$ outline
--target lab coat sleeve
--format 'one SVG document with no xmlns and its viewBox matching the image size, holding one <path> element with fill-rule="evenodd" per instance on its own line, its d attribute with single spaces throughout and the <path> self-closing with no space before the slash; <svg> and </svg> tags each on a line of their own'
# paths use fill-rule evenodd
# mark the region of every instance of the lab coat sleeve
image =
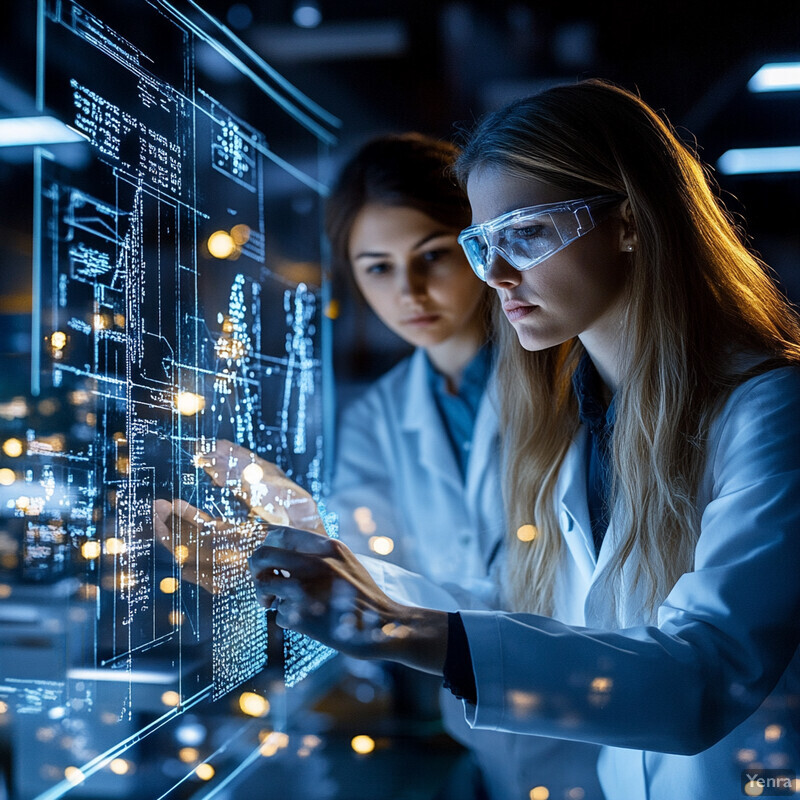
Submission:
<svg viewBox="0 0 800 800">
<path fill-rule="evenodd" d="M 493 580 L 488 577 L 480 581 L 476 579 L 467 587 L 451 583 L 437 584 L 424 576 L 410 571 L 394 564 L 364 555 L 358 555 L 359 561 L 367 570 L 380 589 L 395 601 L 401 604 L 451 612 L 461 609 L 476 609 L 485 610 L 495 607 L 491 602 L 496 595 L 496 590 Z"/>
<path fill-rule="evenodd" d="M 694 754 L 714 744 L 752 713 L 775 687 L 798 645 L 800 621 L 800 413 L 800 370 L 780 369 L 749 381 L 734 392 L 712 428 L 706 469 L 705 498 L 693 572 L 682 575 L 660 608 L 656 625 L 614 630 L 580 629 L 537 615 L 466 611 L 462 615 L 471 651 L 477 687 L 477 705 L 466 705 L 468 722 L 474 727 L 543 735 L 662 752 Z"/>
</svg>

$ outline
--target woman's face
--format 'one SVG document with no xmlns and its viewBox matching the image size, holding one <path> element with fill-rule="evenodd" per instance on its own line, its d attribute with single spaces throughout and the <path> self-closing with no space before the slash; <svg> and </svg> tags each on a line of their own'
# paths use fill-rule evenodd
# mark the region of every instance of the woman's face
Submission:
<svg viewBox="0 0 800 800">
<path fill-rule="evenodd" d="M 590 352 L 595 348 L 616 348 L 623 318 L 625 282 L 629 264 L 629 245 L 633 240 L 625 232 L 625 225 L 620 213 L 616 212 L 600 222 L 596 228 L 529 270 L 521 272 L 510 266 L 502 256 L 495 256 L 487 274 L 487 283 L 496 290 L 507 318 L 514 328 L 523 347 L 531 351 L 548 348 L 578 336 Z M 513 176 L 495 167 L 485 167 L 472 172 L 468 181 L 468 193 L 473 212 L 473 223 L 481 223 L 518 208 L 577 199 L 572 193 L 537 180 Z"/>
<path fill-rule="evenodd" d="M 440 344 L 456 336 L 473 336 L 480 323 L 477 313 L 484 290 L 483 285 L 472 272 L 457 241 L 458 231 L 447 227 L 417 209 L 404 206 L 389 206 L 369 204 L 360 211 L 353 224 L 349 241 L 349 257 L 356 283 L 373 311 L 392 331 L 414 346 L 425 348 Z"/>
</svg>

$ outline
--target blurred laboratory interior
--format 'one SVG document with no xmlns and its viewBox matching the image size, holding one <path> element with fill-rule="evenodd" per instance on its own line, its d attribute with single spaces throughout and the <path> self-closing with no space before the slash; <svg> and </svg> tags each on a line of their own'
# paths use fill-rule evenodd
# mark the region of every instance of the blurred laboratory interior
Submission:
<svg viewBox="0 0 800 800">
<path fill-rule="evenodd" d="M 307 339 L 322 364 L 312 377 L 322 389 L 303 411 L 321 441 L 337 409 L 410 352 L 353 294 L 347 282 L 328 275 L 321 228 L 324 188 L 362 141 L 380 134 L 412 130 L 454 140 L 484 113 L 514 98 L 581 77 L 603 77 L 634 90 L 669 117 L 708 163 L 728 205 L 792 302 L 800 300 L 800 14 L 796 1 L 763 3 L 499 0 L 86 0 L 5 0 L 0 16 L 4 32 L 0 69 L 0 800 L 119 798 L 275 798 L 279 800 L 445 800 L 456 797 L 463 747 L 447 735 L 439 717 L 437 683 L 386 665 L 351 660 L 283 639 L 276 628 L 262 630 L 268 662 L 235 674 L 211 640 L 225 612 L 195 588 L 184 590 L 183 609 L 175 606 L 174 571 L 154 552 L 127 554 L 129 564 L 147 564 L 150 598 L 136 592 L 120 566 L 131 529 L 109 529 L 102 516 L 135 519 L 153 486 L 173 480 L 191 486 L 192 473 L 172 466 L 129 489 L 142 442 L 158 447 L 159 420 L 168 418 L 181 441 L 204 434 L 196 407 L 161 416 L 159 392 L 136 394 L 164 364 L 191 360 L 190 316 L 171 308 L 173 340 L 156 345 L 126 316 L 133 290 L 115 287 L 102 242 L 117 236 L 125 248 L 176 259 L 175 282 L 203 274 L 208 284 L 192 288 L 196 311 L 220 296 L 229 305 L 209 322 L 218 356 L 251 346 L 258 328 L 263 351 L 283 352 L 286 323 L 295 349 L 274 370 L 291 369 Z M 135 50 L 141 68 L 183 87 L 190 72 L 199 108 L 217 127 L 196 134 L 215 156 L 180 165 L 170 157 L 192 149 L 185 128 L 176 125 L 174 143 L 160 131 L 158 114 L 184 114 L 179 101 L 143 80 L 116 80 Z M 105 135 L 134 128 L 155 164 L 139 183 L 118 179 L 114 203 L 96 160 L 130 157 Z M 83 140 L 71 143 L 19 134 L 6 122 L 45 115 L 69 123 L 84 120 Z M 295 475 L 325 482 L 312 446 L 296 445 Z M 184 292 L 184 285 L 147 285 L 141 307 Z M 137 334 L 144 344 L 128 369 L 112 365 Z M 192 270 L 174 227 L 195 226 Z M 182 401 L 202 403 L 204 372 L 195 360 L 194 389 Z M 102 464 L 111 463 L 120 487 L 103 494 Z M 60 496 L 83 510 L 70 516 L 46 510 Z M 146 636 L 130 621 L 133 606 L 154 621 Z M 251 186 L 248 169 L 267 152 L 275 155 Z M 212 384 L 222 398 L 239 379 L 232 371 Z M 216 249 L 210 238 L 224 226 L 231 248 Z M 205 633 L 186 632 L 206 614 L 214 617 Z M 273 331 L 265 311 L 274 300 L 281 308 Z M 282 661 L 306 660 L 290 681 Z M 130 97 L 144 110 L 136 122 L 125 111 Z M 242 141 L 258 142 L 260 157 L 239 149 Z M 257 262 L 273 276 L 258 289 Z M 184 457 L 165 445 L 163 464 Z M 163 645 L 183 626 L 179 647 Z M 124 402 L 149 411 L 126 416 Z M 87 316 L 77 319 L 73 307 L 84 302 Z M 191 60 L 178 50 L 193 40 Z M 68 350 L 85 339 L 85 351 Z"/>
</svg>

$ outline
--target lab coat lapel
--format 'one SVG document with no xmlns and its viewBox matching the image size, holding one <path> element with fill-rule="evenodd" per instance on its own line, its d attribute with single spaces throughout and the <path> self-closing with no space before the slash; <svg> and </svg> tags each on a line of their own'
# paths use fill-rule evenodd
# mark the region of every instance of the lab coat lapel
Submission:
<svg viewBox="0 0 800 800">
<path fill-rule="evenodd" d="M 405 394 L 402 422 L 404 431 L 416 439 L 419 465 L 422 469 L 438 476 L 461 492 L 461 482 L 459 468 L 438 409 L 429 383 L 424 351 L 418 348 L 411 357 L 409 377 Z"/>
<path fill-rule="evenodd" d="M 581 425 L 567 453 L 559 475 L 556 489 L 557 509 L 559 524 L 570 554 L 587 586 L 591 584 L 595 573 L 596 562 L 588 509 L 586 479 L 586 461 L 587 433 L 585 427 Z"/>
<path fill-rule="evenodd" d="M 583 624 L 594 627 L 618 628 L 621 620 L 628 624 L 638 624 L 642 618 L 641 614 L 646 599 L 641 588 L 634 589 L 631 577 L 632 564 L 626 564 L 622 574 L 623 591 L 619 593 L 616 603 L 610 603 L 609 598 L 613 588 L 610 582 L 609 566 L 614 553 L 618 551 L 621 532 L 620 526 L 615 524 L 615 514 L 613 513 L 599 553 L 595 553 L 588 508 L 586 478 L 586 449 L 589 440 L 585 426 L 581 426 L 565 457 L 557 487 L 559 523 L 573 561 L 580 573 L 586 593 L 583 600 Z"/>
<path fill-rule="evenodd" d="M 636 551 L 626 562 L 622 569 L 618 585 L 613 581 L 610 567 L 613 555 L 619 551 L 625 526 L 619 526 L 615 513 L 612 518 L 597 559 L 593 583 L 589 590 L 584 608 L 586 625 L 612 629 L 636 625 L 645 624 L 649 621 L 646 614 L 647 600 L 645 585 L 633 579 L 638 559 Z"/>
<path fill-rule="evenodd" d="M 481 398 L 474 428 L 466 477 L 466 502 L 471 518 L 483 530 L 479 542 L 485 563 L 489 563 L 505 533 L 505 515 L 498 466 L 500 460 L 498 426 L 498 405 L 497 388 L 493 373 Z M 480 525 L 487 519 L 497 522 L 494 526 Z"/>
</svg>

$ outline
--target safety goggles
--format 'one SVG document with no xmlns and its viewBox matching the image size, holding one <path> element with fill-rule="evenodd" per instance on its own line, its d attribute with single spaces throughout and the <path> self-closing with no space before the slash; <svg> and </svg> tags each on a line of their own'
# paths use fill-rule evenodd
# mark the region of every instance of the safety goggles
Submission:
<svg viewBox="0 0 800 800">
<path fill-rule="evenodd" d="M 532 206 L 510 211 L 486 222 L 471 226 L 463 230 L 458 238 L 472 269 L 480 279 L 485 281 L 487 272 L 495 256 L 499 254 L 518 271 L 525 271 L 535 266 L 594 229 L 604 216 L 623 200 L 622 195 L 601 195 L 556 203 Z"/>
</svg>

